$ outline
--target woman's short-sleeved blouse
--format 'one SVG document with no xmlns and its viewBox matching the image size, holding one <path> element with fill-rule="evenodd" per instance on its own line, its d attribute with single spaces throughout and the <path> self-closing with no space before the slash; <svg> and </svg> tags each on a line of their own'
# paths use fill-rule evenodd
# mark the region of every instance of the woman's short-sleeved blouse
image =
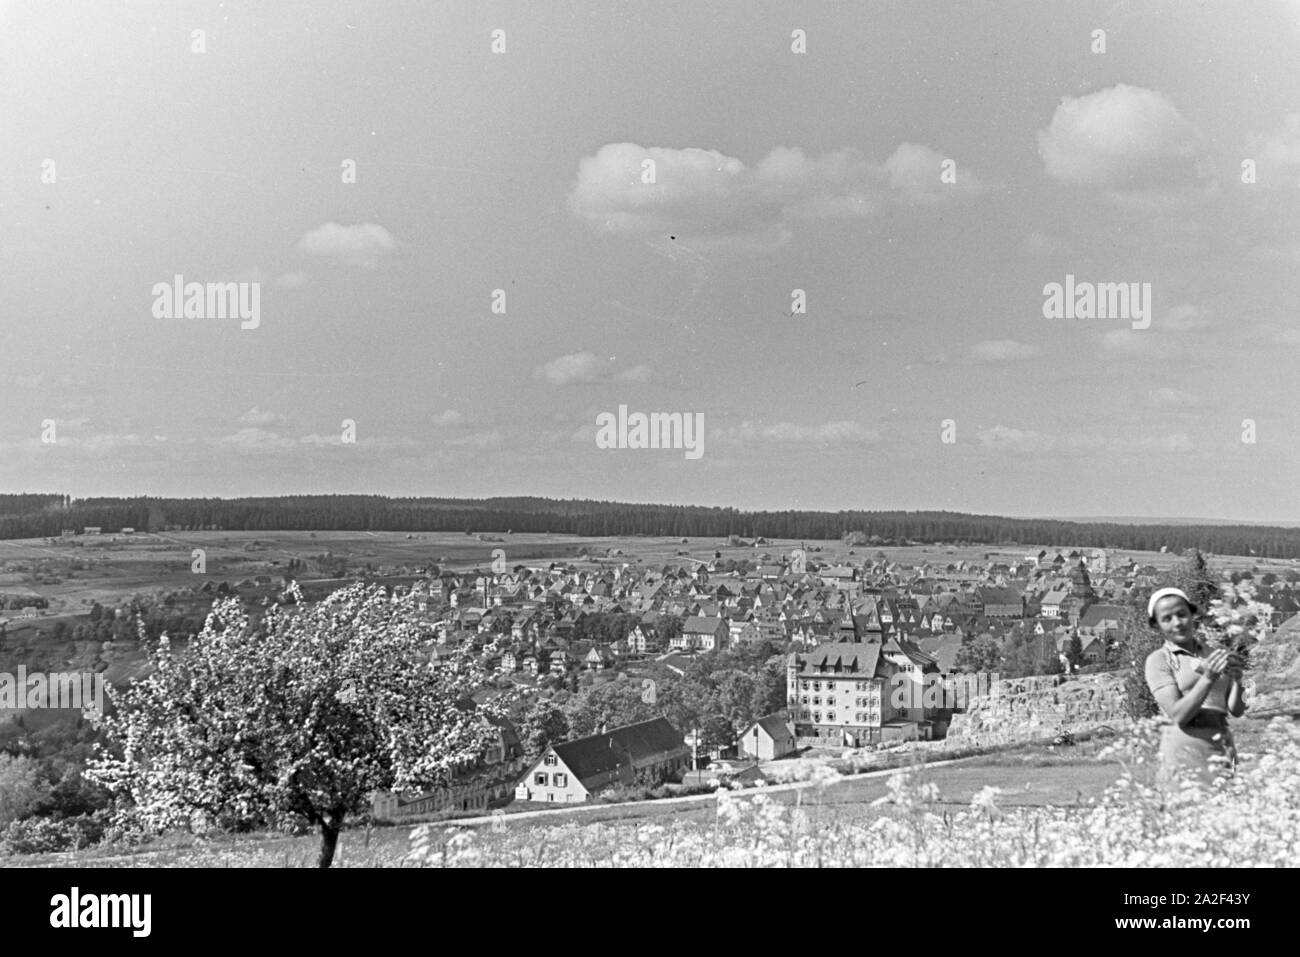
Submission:
<svg viewBox="0 0 1300 957">
<path fill-rule="evenodd" d="M 1184 649 L 1167 640 L 1148 656 L 1145 663 L 1145 676 L 1148 686 L 1155 696 L 1161 688 L 1171 685 L 1177 687 L 1180 697 L 1187 695 L 1202 677 L 1196 670 L 1203 657 L 1209 655 L 1209 650 L 1202 641 L 1195 652 Z M 1220 676 L 1207 695 L 1202 706 L 1202 710 L 1228 712 L 1227 699 L 1231 684 L 1230 678 L 1226 674 Z"/>
</svg>

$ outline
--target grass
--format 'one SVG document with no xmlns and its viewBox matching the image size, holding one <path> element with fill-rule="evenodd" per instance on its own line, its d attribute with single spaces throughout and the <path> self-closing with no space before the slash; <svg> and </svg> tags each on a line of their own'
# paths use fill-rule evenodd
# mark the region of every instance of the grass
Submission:
<svg viewBox="0 0 1300 957">
<path fill-rule="evenodd" d="M 1036 745 L 994 755 L 982 755 L 928 770 L 926 779 L 936 781 L 948 803 L 965 806 L 982 787 L 997 786 L 1008 792 L 1007 806 L 1071 806 L 1101 793 L 1118 776 L 1118 767 L 1082 753 L 1075 755 L 1056 754 Z M 266 834 L 195 836 L 176 833 L 129 853 L 107 848 L 66 854 L 35 855 L 5 860 L 6 866 L 146 867 L 190 866 L 207 867 L 314 867 L 319 841 L 315 835 L 283 836 Z M 716 816 L 716 798 L 710 795 L 691 801 L 664 800 L 618 805 L 586 805 L 579 811 L 514 820 L 508 813 L 492 825 L 498 828 L 536 830 L 539 847 L 545 845 L 549 833 L 572 823 L 636 825 L 673 822 L 709 823 Z M 888 793 L 886 775 L 857 776 L 840 779 L 820 790 L 809 786 L 797 790 L 768 792 L 773 802 L 801 806 L 812 821 L 831 819 L 856 821 L 871 820 L 883 812 L 870 803 Z M 408 852 L 412 824 L 389 826 L 345 831 L 340 837 L 334 867 L 401 866 L 400 858 Z M 435 824 L 437 829 L 458 827 L 454 819 Z"/>
</svg>

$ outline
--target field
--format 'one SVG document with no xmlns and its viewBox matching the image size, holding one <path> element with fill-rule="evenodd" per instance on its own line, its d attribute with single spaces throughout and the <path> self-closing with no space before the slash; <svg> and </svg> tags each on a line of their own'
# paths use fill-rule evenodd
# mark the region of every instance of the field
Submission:
<svg viewBox="0 0 1300 957">
<path fill-rule="evenodd" d="M 1242 793 L 1175 813 L 1137 784 L 1129 784 L 1121 761 L 1133 754 L 1105 750 L 1115 739 L 1094 739 L 1068 749 L 1026 744 L 937 766 L 913 768 L 906 780 L 889 771 L 843 778 L 831 773 L 797 784 L 726 795 L 721 802 L 716 795 L 540 812 L 526 817 L 481 817 L 430 825 L 427 835 L 431 863 L 518 865 L 568 864 L 609 866 L 612 854 L 645 855 L 668 864 L 674 840 L 695 841 L 704 863 L 762 864 L 776 852 L 764 830 L 780 829 L 777 840 L 792 842 L 779 853 L 796 855 L 801 863 L 861 863 L 860 854 L 913 854 L 905 863 L 958 864 L 982 853 L 1009 855 L 1015 863 L 1061 863 L 1089 853 L 1087 833 L 1100 827 L 1116 845 L 1149 839 L 1154 849 L 1167 839 L 1174 853 L 1215 851 L 1214 841 L 1188 839 L 1201 814 L 1220 814 L 1253 803 L 1270 808 L 1267 821 L 1246 811 L 1231 831 L 1261 841 L 1259 864 L 1292 852 L 1300 835 L 1270 823 L 1300 799 L 1291 789 L 1300 756 L 1300 730 L 1293 721 L 1269 738 L 1263 721 L 1239 721 L 1237 736 L 1242 753 Z M 317 837 L 262 835 L 174 835 L 129 853 L 107 850 L 33 856 L 6 861 L 12 866 L 143 867 L 314 867 Z M 340 839 L 334 867 L 410 866 L 412 827 L 346 830 Z M 854 848 L 854 861 L 838 860 L 836 840 Z M 818 848 L 816 861 L 802 859 L 814 845 Z M 644 847 L 648 837 L 660 842 L 658 851 Z M 991 800 L 995 809 L 974 810 Z M 1080 846 L 1065 843 L 1069 831 Z M 1216 822 L 1216 836 L 1227 836 Z"/>
<path fill-rule="evenodd" d="M 634 538 L 584 538 L 563 535 L 494 533 L 480 537 L 451 533 L 257 531 L 253 532 L 182 532 L 0 541 L 0 594 L 45 596 L 50 607 L 35 614 L 42 619 L 84 613 L 92 603 L 113 604 L 135 593 L 167 592 L 208 581 L 233 583 L 265 574 L 278 583 L 291 558 L 308 561 L 307 571 L 297 574 L 302 581 L 313 580 L 313 559 L 326 553 L 347 559 L 350 572 L 367 564 L 391 572 L 434 564 L 457 571 L 491 568 L 495 550 L 503 550 L 506 564 L 544 565 L 554 561 L 573 562 L 580 567 L 643 567 L 715 558 L 757 561 L 764 553 L 777 560 L 803 545 L 809 562 L 860 561 L 882 551 L 889 559 L 911 564 L 1021 560 L 1038 546 L 966 546 L 848 547 L 838 541 L 810 542 L 775 540 L 758 548 L 729 546 L 716 539 Z M 1225 568 L 1289 569 L 1298 563 L 1216 555 L 1211 561 Z M 1109 553 L 1113 565 L 1130 557 L 1163 570 L 1178 560 L 1174 554 L 1121 551 Z M 206 569 L 202 574 L 191 571 L 193 549 L 205 552 Z"/>
</svg>

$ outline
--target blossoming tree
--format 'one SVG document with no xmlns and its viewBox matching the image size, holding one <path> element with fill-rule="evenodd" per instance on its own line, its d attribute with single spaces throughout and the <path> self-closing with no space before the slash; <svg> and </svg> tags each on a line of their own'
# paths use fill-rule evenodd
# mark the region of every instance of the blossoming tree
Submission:
<svg viewBox="0 0 1300 957">
<path fill-rule="evenodd" d="M 255 626 L 236 598 L 217 602 L 185 654 L 173 654 L 165 635 L 151 654 L 151 671 L 112 698 L 117 712 L 103 719 L 107 735 L 121 753 L 100 751 L 88 774 L 128 798 L 132 820 L 150 831 L 189 825 L 232 826 L 260 820 L 279 828 L 317 827 L 321 835 L 319 867 L 330 867 L 344 820 L 363 811 L 372 791 L 420 789 L 445 780 L 457 767 L 474 762 L 495 732 L 483 717 L 505 715 L 500 704 L 469 711 L 462 703 L 489 678 L 465 652 L 431 662 L 412 593 L 389 595 L 382 587 L 355 585 L 336 592 L 314 605 L 305 605 L 295 584 L 290 587 L 297 604 L 271 607 Z"/>
</svg>

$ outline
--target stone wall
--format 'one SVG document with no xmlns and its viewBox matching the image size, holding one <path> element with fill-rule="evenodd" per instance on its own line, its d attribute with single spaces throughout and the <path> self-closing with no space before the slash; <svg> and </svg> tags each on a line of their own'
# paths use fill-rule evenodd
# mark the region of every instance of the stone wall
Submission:
<svg viewBox="0 0 1300 957">
<path fill-rule="evenodd" d="M 1253 647 L 1250 653 L 1250 667 L 1247 673 L 1247 702 L 1250 712 L 1258 715 L 1284 713 L 1289 714 L 1300 714 L 1300 614 L 1285 622 L 1275 631 Z"/>
<path fill-rule="evenodd" d="M 1001 680 L 993 684 L 988 695 L 973 699 L 965 712 L 954 715 L 948 729 L 947 741 L 973 740 L 988 737 L 1038 737 L 1052 733 L 1062 727 L 1076 731 L 1103 725 L 1117 726 L 1127 721 L 1126 698 L 1123 673 L 1109 672 L 1067 678 L 1063 676 L 1038 676 Z"/>
</svg>

